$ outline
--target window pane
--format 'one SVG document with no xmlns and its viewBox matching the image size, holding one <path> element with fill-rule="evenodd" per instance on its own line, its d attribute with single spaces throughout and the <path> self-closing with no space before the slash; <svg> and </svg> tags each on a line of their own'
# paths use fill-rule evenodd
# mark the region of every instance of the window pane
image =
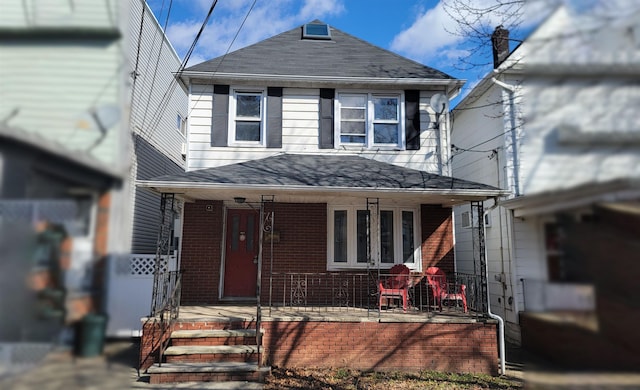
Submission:
<svg viewBox="0 0 640 390">
<path fill-rule="evenodd" d="M 365 117 L 365 111 L 364 109 L 352 108 L 342 108 L 341 111 L 341 117 L 343 120 L 346 119 L 359 119 L 364 121 Z"/>
<path fill-rule="evenodd" d="M 366 105 L 366 95 L 341 95 L 340 98 L 340 104 L 343 108 L 346 107 L 357 107 L 364 108 Z"/>
<path fill-rule="evenodd" d="M 255 239 L 254 235 L 255 231 L 255 216 L 253 215 L 248 215 L 247 217 L 246 248 L 247 251 L 250 252 L 253 250 L 254 246 Z"/>
<path fill-rule="evenodd" d="M 398 126 L 395 124 L 374 124 L 374 143 L 393 144 L 398 144 Z"/>
<path fill-rule="evenodd" d="M 231 246 L 231 250 L 235 252 L 238 248 L 239 236 L 239 230 L 240 220 L 238 215 L 234 215 L 232 219 L 232 231 Z"/>
<path fill-rule="evenodd" d="M 260 141 L 260 122 L 246 121 L 236 121 L 236 141 Z"/>
<path fill-rule="evenodd" d="M 365 142 L 365 137 L 363 136 L 346 136 L 342 135 L 340 139 L 341 139 L 341 143 L 349 143 L 364 144 Z"/>
<path fill-rule="evenodd" d="M 334 262 L 347 262 L 347 211 L 343 210 L 334 211 Z"/>
<path fill-rule="evenodd" d="M 360 134 L 364 135 L 365 133 L 365 124 L 364 122 L 360 122 L 342 121 L 341 124 L 341 133 L 344 134 Z"/>
<path fill-rule="evenodd" d="M 414 231 L 413 216 L 413 212 L 409 211 L 402 211 L 402 233 L 403 263 L 411 263 L 415 262 L 414 257 Z"/>
<path fill-rule="evenodd" d="M 357 263 L 367 263 L 367 246 L 368 248 L 367 239 L 368 232 L 367 225 L 368 225 L 367 221 L 369 212 L 366 210 L 358 210 L 357 213 Z"/>
<path fill-rule="evenodd" d="M 398 98 L 373 98 L 374 108 L 374 119 L 391 120 L 398 120 Z"/>
<path fill-rule="evenodd" d="M 380 211 L 380 236 L 381 263 L 394 263 L 394 250 L 393 227 L 393 211 Z"/>
<path fill-rule="evenodd" d="M 236 115 L 242 117 L 251 117 L 260 118 L 261 95 L 237 95 Z"/>
</svg>

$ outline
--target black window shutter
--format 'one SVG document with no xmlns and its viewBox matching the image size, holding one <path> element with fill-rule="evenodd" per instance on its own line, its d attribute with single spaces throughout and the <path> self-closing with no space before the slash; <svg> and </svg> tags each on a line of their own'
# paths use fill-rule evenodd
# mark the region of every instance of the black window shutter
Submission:
<svg viewBox="0 0 640 390">
<path fill-rule="evenodd" d="M 406 150 L 420 150 L 420 124 L 419 101 L 419 90 L 405 90 L 405 130 Z"/>
<path fill-rule="evenodd" d="M 319 149 L 330 149 L 334 148 L 334 105 L 335 89 L 320 89 L 319 119 Z"/>
<path fill-rule="evenodd" d="M 268 148 L 282 148 L 282 104 L 283 88 L 279 87 L 269 87 L 267 91 L 267 120 L 266 127 L 267 125 L 266 146 Z"/>
<path fill-rule="evenodd" d="M 211 127 L 211 146 L 217 147 L 224 146 L 228 146 L 228 120 L 229 114 L 228 110 L 229 106 L 229 85 L 214 85 L 213 96 L 212 124 Z"/>
</svg>

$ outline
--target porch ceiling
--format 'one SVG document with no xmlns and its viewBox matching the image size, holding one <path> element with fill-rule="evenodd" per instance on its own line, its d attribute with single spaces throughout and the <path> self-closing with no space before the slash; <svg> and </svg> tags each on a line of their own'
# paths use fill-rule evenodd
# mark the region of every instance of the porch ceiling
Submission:
<svg viewBox="0 0 640 390">
<path fill-rule="evenodd" d="M 148 188 L 161 193 L 175 193 L 186 199 L 231 199 L 240 196 L 250 201 L 260 201 L 260 195 L 275 195 L 277 202 L 307 202 L 334 197 L 374 197 L 384 199 L 395 199 L 427 203 L 449 205 L 484 199 L 506 194 L 504 190 L 482 184 L 420 171 L 357 156 L 279 154 L 268 158 L 154 178 L 137 182 L 138 186 Z"/>
</svg>

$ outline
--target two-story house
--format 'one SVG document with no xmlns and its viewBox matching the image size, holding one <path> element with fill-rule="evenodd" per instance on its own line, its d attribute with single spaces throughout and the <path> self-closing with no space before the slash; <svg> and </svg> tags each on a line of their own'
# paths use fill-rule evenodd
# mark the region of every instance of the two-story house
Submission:
<svg viewBox="0 0 640 390">
<path fill-rule="evenodd" d="M 638 9 L 593 9 L 587 12 L 560 7 L 533 32 L 530 37 L 486 78 L 489 89 L 476 89 L 466 103 L 456 108 L 452 142 L 460 152 L 453 160 L 454 175 L 511 190 L 511 194 L 494 204 L 488 201 L 486 207 L 491 209 L 486 221 L 487 242 L 491 309 L 505 317 L 508 337 L 558 363 L 581 368 L 633 369 L 638 367 L 634 310 L 636 267 L 637 229 L 639 160 L 638 139 L 640 132 L 634 109 L 638 104 L 639 90 Z M 457 259 L 459 267 L 472 262 L 465 252 L 465 207 L 457 209 Z"/>
<path fill-rule="evenodd" d="M 240 327 L 259 328 L 257 345 L 244 345 L 241 352 L 257 358 L 257 364 L 333 366 L 342 365 L 364 369 L 407 368 L 435 368 L 496 373 L 497 369 L 496 323 L 477 321 L 477 314 L 466 314 L 445 324 L 433 322 L 414 296 L 411 313 L 380 319 L 390 313 L 378 307 L 377 279 L 396 265 L 405 265 L 419 282 L 429 267 L 436 266 L 454 276 L 452 205 L 486 199 L 503 193 L 498 188 L 451 177 L 446 164 L 450 149 L 447 99 L 458 93 L 463 81 L 368 43 L 317 20 L 228 54 L 188 68 L 177 76 L 190 90 L 185 173 L 138 181 L 138 185 L 185 201 L 180 259 L 181 279 L 180 315 L 167 325 L 157 318 L 148 318 L 144 324 L 141 351 L 141 367 L 152 374 L 151 381 L 172 381 L 197 372 L 201 379 L 212 380 L 216 346 L 194 343 L 193 338 L 208 337 L 191 330 Z M 320 308 L 331 313 L 339 306 L 354 315 L 350 319 L 312 314 Z M 171 342 L 161 366 L 151 364 L 165 341 Z M 273 313 L 291 307 L 306 308 L 311 312 L 299 316 Z M 460 337 L 460 343 L 446 344 L 447 337 Z M 157 291 L 170 299 L 172 291 Z M 207 367 L 197 361 L 210 357 Z M 189 372 L 184 361 L 193 365 Z"/>
</svg>

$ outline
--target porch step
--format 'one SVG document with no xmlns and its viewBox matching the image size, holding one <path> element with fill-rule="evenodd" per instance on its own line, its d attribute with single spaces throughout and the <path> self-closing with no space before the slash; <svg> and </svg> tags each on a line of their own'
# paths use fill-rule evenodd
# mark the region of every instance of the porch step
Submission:
<svg viewBox="0 0 640 390">
<path fill-rule="evenodd" d="M 172 346 L 167 348 L 164 353 L 165 358 L 167 363 L 201 363 L 214 361 L 229 362 L 247 362 L 256 361 L 258 357 L 258 345 L 181 345 L 179 346 Z"/>
<path fill-rule="evenodd" d="M 182 338 L 204 338 L 227 337 L 256 337 L 256 329 L 237 329 L 235 330 L 178 330 L 171 333 L 171 339 Z"/>
<path fill-rule="evenodd" d="M 147 369 L 147 373 L 151 374 L 150 381 L 151 384 L 183 382 L 189 381 L 208 382 L 215 381 L 221 383 L 227 381 L 233 381 L 245 383 L 245 387 L 256 382 L 263 382 L 266 375 L 270 374 L 270 367 L 260 367 L 256 364 L 248 363 L 219 362 L 215 363 L 165 363 L 160 366 L 155 365 Z"/>
<path fill-rule="evenodd" d="M 238 329 L 236 330 L 180 330 L 172 332 L 171 337 L 173 347 L 174 346 L 203 345 L 209 346 L 220 345 L 245 345 L 256 344 L 256 333 L 255 329 Z"/>
</svg>

